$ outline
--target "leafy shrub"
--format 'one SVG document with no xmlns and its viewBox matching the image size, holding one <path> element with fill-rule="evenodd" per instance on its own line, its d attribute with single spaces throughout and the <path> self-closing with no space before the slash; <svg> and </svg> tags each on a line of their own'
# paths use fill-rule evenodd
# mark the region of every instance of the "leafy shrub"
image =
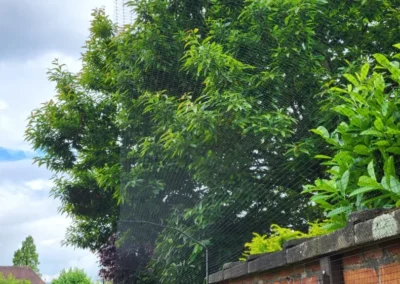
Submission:
<svg viewBox="0 0 400 284">
<path fill-rule="evenodd" d="M 257 233 L 253 233 L 254 236 L 251 242 L 245 244 L 246 249 L 240 260 L 246 260 L 246 256 L 257 254 L 269 252 L 273 252 L 282 250 L 283 244 L 288 241 L 293 239 L 314 237 L 325 234 L 328 232 L 322 228 L 320 223 L 310 223 L 309 233 L 304 233 L 300 231 L 289 229 L 291 228 L 282 228 L 275 224 L 271 225 L 271 234 L 267 235 L 261 235 Z"/>
<path fill-rule="evenodd" d="M 60 276 L 52 281 L 52 284 L 92 284 L 92 282 L 88 276 L 86 275 L 84 271 L 76 268 L 75 269 L 63 270 L 61 271 Z"/>
<path fill-rule="evenodd" d="M 369 63 L 362 66 L 360 73 L 353 75 L 345 73 L 344 77 L 351 83 L 340 88 L 335 86 L 329 89 L 327 93 L 330 101 L 328 105 L 331 110 L 340 117 L 340 124 L 331 132 L 321 126 L 311 131 L 322 137 L 329 146 L 332 156 L 318 155 L 317 158 L 324 159 L 323 165 L 328 166 L 326 173 L 328 178 L 316 180 L 314 184 L 305 186 L 304 192 L 313 194 L 311 200 L 326 211 L 326 217 L 330 219 L 325 228 L 329 230 L 334 230 L 345 226 L 350 213 L 357 210 L 377 208 L 392 208 L 400 206 L 400 183 L 396 168 L 400 160 L 400 94 L 398 86 L 400 82 L 400 65 L 398 61 L 391 61 L 382 54 L 374 54 L 377 65 L 371 75 Z M 396 59 L 400 58 L 400 54 L 397 54 L 392 58 Z M 400 44 L 396 44 L 395 48 L 400 48 Z"/>
<path fill-rule="evenodd" d="M 32 283 L 28 280 L 23 280 L 17 279 L 11 274 L 9 274 L 7 278 L 1 273 L 0 274 L 0 284 L 30 284 Z"/>
</svg>

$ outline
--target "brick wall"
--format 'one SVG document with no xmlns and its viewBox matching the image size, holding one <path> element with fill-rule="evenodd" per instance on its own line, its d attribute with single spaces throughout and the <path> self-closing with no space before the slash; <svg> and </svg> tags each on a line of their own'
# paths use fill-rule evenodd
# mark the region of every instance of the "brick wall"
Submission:
<svg viewBox="0 0 400 284">
<path fill-rule="evenodd" d="M 400 243 L 396 241 L 396 243 L 382 244 L 366 248 L 349 253 L 344 254 L 341 261 L 342 263 L 344 282 L 352 284 L 387 283 L 400 283 Z"/>
<path fill-rule="evenodd" d="M 400 209 L 396 211 L 376 214 L 369 212 L 361 212 L 351 216 L 350 221 L 347 227 L 328 235 L 315 238 L 297 241 L 285 245 L 283 250 L 279 252 L 251 256 L 244 262 L 226 263 L 222 270 L 210 275 L 210 283 L 231 284 L 311 284 L 315 283 L 328 284 L 370 284 L 374 283 L 385 284 L 400 284 Z"/>
<path fill-rule="evenodd" d="M 389 284 L 400 283 L 400 240 L 395 240 L 388 243 L 387 242 L 362 248 L 345 253 L 330 261 L 330 265 L 333 269 L 332 273 L 336 274 L 337 279 L 332 283 L 359 284 Z M 324 274 L 319 260 L 292 267 L 286 267 L 279 269 L 220 282 L 223 284 L 297 284 L 331 283 L 329 279 L 324 281 Z"/>
</svg>

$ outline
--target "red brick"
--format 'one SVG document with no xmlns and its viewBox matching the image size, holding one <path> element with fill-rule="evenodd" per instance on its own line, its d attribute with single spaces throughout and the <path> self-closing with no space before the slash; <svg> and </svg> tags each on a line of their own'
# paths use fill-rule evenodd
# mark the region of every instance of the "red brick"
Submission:
<svg viewBox="0 0 400 284">
<path fill-rule="evenodd" d="M 289 272 L 288 276 L 291 275 L 291 276 L 296 275 L 298 275 L 304 272 L 305 271 L 305 267 L 303 266 L 299 266 L 295 267 L 289 271 L 287 272 Z"/>
<path fill-rule="evenodd" d="M 269 273 L 264 273 L 266 274 L 261 275 L 261 279 L 267 281 L 271 280 L 271 279 L 275 278 L 274 276 Z"/>
<path fill-rule="evenodd" d="M 374 284 L 379 283 L 379 278 L 375 270 L 373 269 L 361 268 L 363 269 L 352 270 L 348 270 L 344 271 L 344 282 L 347 284 Z"/>
<path fill-rule="evenodd" d="M 273 275 L 276 277 L 288 277 L 292 275 L 293 273 L 293 269 L 283 269 L 285 270 L 281 270 Z M 304 269 L 300 270 L 303 271 L 304 271 Z"/>
<path fill-rule="evenodd" d="M 312 262 L 306 265 L 305 269 L 308 271 L 314 271 L 312 272 L 319 271 L 321 270 L 319 261 L 315 261 L 317 262 Z"/>
<path fill-rule="evenodd" d="M 343 264 L 345 267 L 349 265 L 360 264 L 364 262 L 363 256 L 360 254 L 358 255 L 349 256 L 342 259 L 343 263 Z"/>
<path fill-rule="evenodd" d="M 364 257 L 367 259 L 378 259 L 383 257 L 383 250 L 381 249 L 375 249 L 377 250 L 368 251 L 364 253 Z"/>
<path fill-rule="evenodd" d="M 400 263 L 394 263 L 392 264 L 384 265 L 380 267 L 381 283 L 384 284 L 389 284 L 400 283 Z"/>
<path fill-rule="evenodd" d="M 303 284 L 314 284 L 318 283 L 318 281 L 317 277 L 312 277 L 308 278 L 303 278 L 301 282 Z"/>
<path fill-rule="evenodd" d="M 387 247 L 387 251 L 391 254 L 395 256 L 396 256 L 400 255 L 400 244 L 395 244 L 397 245 L 394 245 Z"/>
</svg>

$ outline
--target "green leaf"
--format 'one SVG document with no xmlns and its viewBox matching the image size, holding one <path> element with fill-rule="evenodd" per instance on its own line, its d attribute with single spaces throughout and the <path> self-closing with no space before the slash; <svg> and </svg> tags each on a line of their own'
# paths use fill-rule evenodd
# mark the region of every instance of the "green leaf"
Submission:
<svg viewBox="0 0 400 284">
<path fill-rule="evenodd" d="M 384 130 L 384 125 L 381 119 L 379 118 L 377 118 L 374 123 L 374 127 L 375 126 L 377 130 L 381 131 Z"/>
<path fill-rule="evenodd" d="M 391 191 L 397 194 L 398 195 L 400 195 L 400 183 L 397 178 L 393 177 L 395 176 L 390 176 L 390 187 Z"/>
<path fill-rule="evenodd" d="M 351 117 L 355 115 L 355 112 L 350 108 L 345 105 L 340 105 L 332 108 L 332 110 L 333 110 L 338 113 L 351 118 Z"/>
<path fill-rule="evenodd" d="M 386 149 L 386 152 L 400 155 L 400 147 L 389 147 L 390 148 Z"/>
<path fill-rule="evenodd" d="M 367 187 L 362 187 L 355 190 L 349 194 L 350 197 L 354 197 L 353 196 L 369 192 L 379 189 L 379 188 L 372 186 L 365 186 Z"/>
<path fill-rule="evenodd" d="M 377 181 L 374 168 L 374 164 L 373 159 L 368 165 L 368 173 L 371 178 L 375 181 Z"/>
<path fill-rule="evenodd" d="M 358 185 L 361 187 L 375 187 L 380 188 L 380 184 L 375 180 L 372 178 L 368 176 L 362 176 L 359 178 Z"/>
<path fill-rule="evenodd" d="M 318 159 L 332 159 L 332 157 L 324 155 L 316 155 L 315 158 Z"/>
<path fill-rule="evenodd" d="M 333 205 L 329 203 L 324 200 L 320 199 L 322 200 L 318 200 L 314 202 L 317 203 L 321 208 L 326 209 L 333 209 L 334 207 Z"/>
<path fill-rule="evenodd" d="M 327 214 L 327 218 L 328 216 L 329 218 L 343 213 L 347 213 L 351 212 L 352 208 L 352 206 L 342 206 L 344 207 L 340 207 L 335 209 L 331 211 Z"/>
<path fill-rule="evenodd" d="M 364 201 L 363 202 L 364 205 L 370 203 L 377 201 L 377 200 L 380 201 L 385 198 L 390 197 L 394 194 L 390 193 L 388 194 L 380 195 L 376 197 L 374 197 Z"/>
<path fill-rule="evenodd" d="M 388 66 L 389 68 L 390 62 L 383 54 L 382 54 L 374 54 L 373 56 L 380 65 L 387 68 Z"/>
<path fill-rule="evenodd" d="M 387 128 L 389 129 L 384 133 L 392 135 L 396 135 L 400 134 L 400 130 L 391 128 Z"/>
<path fill-rule="evenodd" d="M 356 147 L 355 145 L 354 152 L 361 155 L 369 155 L 369 148 L 367 146 L 363 145 L 357 145 Z"/>
<path fill-rule="evenodd" d="M 385 117 L 387 115 L 389 107 L 389 103 L 385 100 L 382 104 L 382 113 Z"/>
<path fill-rule="evenodd" d="M 382 187 L 386 190 L 389 191 L 390 191 L 389 178 L 388 176 L 383 176 L 381 182 Z"/>
<path fill-rule="evenodd" d="M 347 172 L 346 170 L 341 178 L 340 184 L 341 184 L 342 191 L 345 192 L 348 186 L 348 185 L 350 174 L 349 170 L 347 170 Z"/>
<path fill-rule="evenodd" d="M 311 131 L 318 135 L 319 135 L 325 139 L 328 139 L 330 136 L 328 131 L 325 127 L 321 126 L 319 126 L 319 127 L 315 129 L 311 129 Z"/>
<path fill-rule="evenodd" d="M 384 164 L 384 171 L 385 175 L 389 177 L 390 176 L 396 176 L 395 169 L 394 160 L 393 156 L 390 156 Z"/>
<path fill-rule="evenodd" d="M 310 200 L 316 202 L 322 200 L 326 200 L 332 197 L 334 195 L 330 194 L 332 195 L 317 194 L 317 195 L 311 197 Z"/>
<path fill-rule="evenodd" d="M 359 134 L 363 135 L 374 136 L 379 137 L 383 136 L 383 133 L 380 132 L 372 128 L 369 129 L 364 131 L 363 131 Z"/>
<path fill-rule="evenodd" d="M 365 63 L 362 67 L 361 69 L 360 80 L 363 81 L 366 79 L 368 74 L 369 70 L 370 67 L 368 63 Z"/>
<path fill-rule="evenodd" d="M 358 81 L 353 75 L 349 74 L 344 74 L 343 76 L 351 83 L 356 86 L 359 86 L 359 82 Z"/>
<path fill-rule="evenodd" d="M 395 44 L 392 46 L 398 49 L 400 49 L 400 43 L 396 43 L 398 44 Z"/>
<path fill-rule="evenodd" d="M 382 140 L 375 142 L 374 145 L 381 146 L 388 146 L 390 145 L 389 141 L 385 140 Z"/>
<path fill-rule="evenodd" d="M 355 100 L 360 103 L 365 104 L 366 102 L 365 98 L 361 95 L 357 93 L 353 92 L 350 92 L 350 96 Z"/>
</svg>

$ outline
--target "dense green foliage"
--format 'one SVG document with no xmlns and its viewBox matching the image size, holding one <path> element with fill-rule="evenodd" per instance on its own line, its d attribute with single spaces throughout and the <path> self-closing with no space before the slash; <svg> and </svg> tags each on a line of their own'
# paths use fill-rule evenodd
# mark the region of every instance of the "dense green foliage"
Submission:
<svg viewBox="0 0 400 284">
<path fill-rule="evenodd" d="M 304 231 L 308 229 L 308 222 L 321 218 L 321 211 L 309 203 L 310 194 L 301 194 L 303 186 L 319 179 L 330 179 L 325 167 L 312 157 L 317 154 L 331 155 L 339 150 L 326 145 L 308 130 L 314 128 L 331 132 L 333 119 L 346 119 L 330 112 L 329 102 L 338 106 L 337 89 L 325 92 L 329 98 L 318 96 L 330 81 L 345 84 L 343 73 L 354 73 L 356 66 L 368 62 L 374 53 L 388 54 L 393 51 L 392 43 L 400 42 L 399 5 L 396 1 L 351 1 L 297 0 L 184 0 L 178 1 L 136 0 L 129 3 L 137 16 L 134 23 L 119 34 L 102 10 L 95 11 L 90 34 L 82 56 L 82 71 L 74 75 L 57 62 L 49 72 L 49 79 L 56 84 L 57 97 L 31 113 L 26 139 L 45 154 L 36 160 L 54 172 L 56 184 L 52 194 L 62 201 L 62 210 L 75 220 L 66 237 L 66 244 L 97 250 L 107 245 L 110 236 L 117 231 L 117 220 L 142 220 L 167 225 L 185 232 L 209 247 L 211 272 L 219 269 L 222 263 L 239 257 L 243 252 L 243 244 L 251 238 L 252 232 L 269 233 L 272 224 Z M 140 225 L 120 224 L 120 247 L 141 260 L 132 265 L 132 275 L 146 264 L 149 268 L 141 282 L 184 283 L 200 283 L 204 274 L 204 253 L 203 248 L 176 230 Z M 336 198 L 332 205 L 342 207 Z"/>
<path fill-rule="evenodd" d="M 36 247 L 34 243 L 34 240 L 32 236 L 28 236 L 22 243 L 22 244 L 21 248 L 16 251 L 15 250 L 14 256 L 12 261 L 14 266 L 28 266 L 39 275 L 40 275 L 38 266 L 40 265 L 38 253 L 36 251 Z"/>
<path fill-rule="evenodd" d="M 246 249 L 242 256 L 241 260 L 246 260 L 246 257 L 250 255 L 279 251 L 282 250 L 283 246 L 287 241 L 295 239 L 304 238 L 310 238 L 320 236 L 326 234 L 327 230 L 323 229 L 320 223 L 312 223 L 307 234 L 303 232 L 287 228 L 282 228 L 275 224 L 271 225 L 270 234 L 266 235 L 261 235 L 257 233 L 253 233 L 253 237 L 251 242 L 245 243 Z"/>
<path fill-rule="evenodd" d="M 84 271 L 76 268 L 74 269 L 70 268 L 69 270 L 62 270 L 60 273 L 59 277 L 53 280 L 51 284 L 92 284 L 92 282 L 88 276 L 86 275 Z"/>
<path fill-rule="evenodd" d="M 32 283 L 28 280 L 23 280 L 15 279 L 11 274 L 6 277 L 1 273 L 0 274 L 0 284 L 30 284 Z"/>
<path fill-rule="evenodd" d="M 364 63 L 359 73 L 343 75 L 350 82 L 341 88 L 336 86 L 330 88 L 325 95 L 328 100 L 327 107 L 332 111 L 340 115 L 340 123 L 330 133 L 323 125 L 312 131 L 320 135 L 329 146 L 331 156 L 321 155 L 316 156 L 327 161 L 322 164 L 327 166 L 328 179 L 317 179 L 314 185 L 307 185 L 305 193 L 315 193 L 311 200 L 326 210 L 329 221 L 327 228 L 334 229 L 345 226 L 349 214 L 354 211 L 373 208 L 392 208 L 400 206 L 400 181 L 395 169 L 399 166 L 400 144 L 400 93 L 398 87 L 400 83 L 399 53 L 393 56 L 394 61 L 390 61 L 382 54 L 374 54 L 375 71 L 370 73 L 370 63 Z M 399 43 L 395 47 L 400 48 Z"/>
</svg>

